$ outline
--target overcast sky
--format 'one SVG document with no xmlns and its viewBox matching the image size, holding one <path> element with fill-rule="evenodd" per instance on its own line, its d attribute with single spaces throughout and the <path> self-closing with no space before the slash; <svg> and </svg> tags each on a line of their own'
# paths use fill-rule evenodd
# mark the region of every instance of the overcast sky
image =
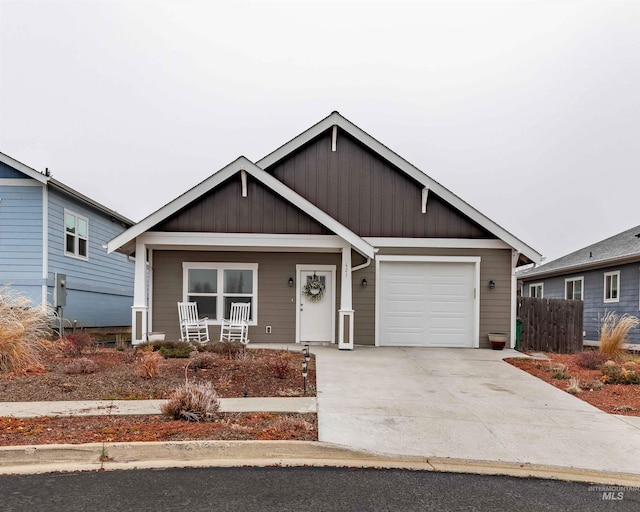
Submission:
<svg viewBox="0 0 640 512">
<path fill-rule="evenodd" d="M 55 178 L 137 222 L 242 154 L 255 162 L 335 110 L 551 260 L 640 223 L 640 1 L 363 2 L 121 1 L 0 1 L 0 151 L 42 172 L 47 166 Z"/>
</svg>

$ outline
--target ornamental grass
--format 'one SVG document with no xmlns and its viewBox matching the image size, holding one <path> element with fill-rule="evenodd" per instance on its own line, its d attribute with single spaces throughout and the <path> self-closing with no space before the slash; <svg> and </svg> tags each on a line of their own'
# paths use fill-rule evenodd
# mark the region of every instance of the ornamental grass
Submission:
<svg viewBox="0 0 640 512">
<path fill-rule="evenodd" d="M 610 358 L 614 359 L 619 357 L 624 351 L 624 346 L 628 339 L 629 332 L 640 324 L 640 319 L 634 316 L 627 314 L 620 315 L 613 312 L 606 312 L 600 320 L 600 338 L 599 351 L 605 354 Z"/>
<path fill-rule="evenodd" d="M 40 366 L 43 354 L 52 346 L 48 339 L 51 334 L 50 325 L 50 318 L 47 312 L 38 306 L 34 306 L 31 300 L 7 286 L 0 287 L 0 373 L 21 371 Z"/>
</svg>

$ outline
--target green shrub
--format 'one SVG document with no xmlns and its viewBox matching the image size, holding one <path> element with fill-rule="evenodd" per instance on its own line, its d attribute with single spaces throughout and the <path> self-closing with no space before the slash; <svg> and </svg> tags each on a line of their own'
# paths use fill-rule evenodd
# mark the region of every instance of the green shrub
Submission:
<svg viewBox="0 0 640 512">
<path fill-rule="evenodd" d="M 571 376 L 565 373 L 561 372 L 557 372 L 552 374 L 552 378 L 557 379 L 562 379 L 567 380 L 571 378 Z"/>
<path fill-rule="evenodd" d="M 42 356 L 52 346 L 48 339 L 51 335 L 49 314 L 40 307 L 35 305 L 26 297 L 6 286 L 0 288 L 0 372 L 19 371 L 36 366 L 41 365 Z"/>
<path fill-rule="evenodd" d="M 159 352 L 164 358 L 188 358 L 195 349 L 191 343 L 183 341 L 156 341 L 152 342 L 146 342 L 138 345 L 138 350 L 147 351 Z"/>
<path fill-rule="evenodd" d="M 246 347 L 241 343 L 236 341 L 232 342 L 214 341 L 201 345 L 196 346 L 199 352 L 208 352 L 228 357 L 230 359 L 237 357 L 237 355 L 246 351 Z"/>
<path fill-rule="evenodd" d="M 603 382 L 613 384 L 629 384 L 633 385 L 640 384 L 640 374 L 637 367 L 630 366 L 624 367 L 614 364 L 604 364 L 601 369 L 603 376 L 602 378 Z"/>
</svg>

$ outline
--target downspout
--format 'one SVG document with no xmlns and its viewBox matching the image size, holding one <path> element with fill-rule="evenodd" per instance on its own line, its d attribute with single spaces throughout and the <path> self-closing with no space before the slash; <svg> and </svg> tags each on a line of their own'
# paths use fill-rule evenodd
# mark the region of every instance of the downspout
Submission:
<svg viewBox="0 0 640 512">
<path fill-rule="evenodd" d="M 354 272 L 362 269 L 368 267 L 371 263 L 371 258 L 367 257 L 365 262 L 362 264 L 352 267 L 352 272 Z"/>
</svg>

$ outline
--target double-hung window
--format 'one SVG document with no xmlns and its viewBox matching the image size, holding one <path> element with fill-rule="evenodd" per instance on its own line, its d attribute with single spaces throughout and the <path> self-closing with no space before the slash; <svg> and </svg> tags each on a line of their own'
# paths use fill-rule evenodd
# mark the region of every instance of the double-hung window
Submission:
<svg viewBox="0 0 640 512">
<path fill-rule="evenodd" d="M 219 324 L 223 318 L 229 318 L 232 303 L 250 303 L 250 325 L 257 325 L 257 284 L 258 264 L 248 263 L 189 262 L 183 262 L 183 300 L 197 303 L 199 316 L 209 318 L 210 323 Z"/>
<path fill-rule="evenodd" d="M 529 295 L 530 297 L 541 298 L 543 297 L 543 283 L 533 283 L 535 284 L 530 284 L 529 289 Z"/>
<path fill-rule="evenodd" d="M 583 300 L 584 294 L 584 277 L 565 279 L 565 299 L 574 300 Z"/>
<path fill-rule="evenodd" d="M 84 259 L 88 259 L 88 219 L 75 213 L 65 209 L 64 212 L 64 225 L 65 229 L 64 238 L 64 251 L 65 255 Z"/>
<path fill-rule="evenodd" d="M 604 273 L 604 302 L 606 303 L 619 302 L 620 286 L 620 271 L 616 271 L 612 272 L 608 272 Z"/>
</svg>

